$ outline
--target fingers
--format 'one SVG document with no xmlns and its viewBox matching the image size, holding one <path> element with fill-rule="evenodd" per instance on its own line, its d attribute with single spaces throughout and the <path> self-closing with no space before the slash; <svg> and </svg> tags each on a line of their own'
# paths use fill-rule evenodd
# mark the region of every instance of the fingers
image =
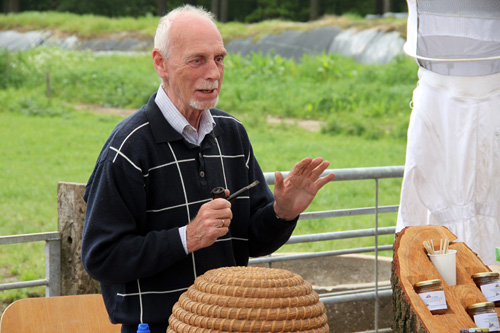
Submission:
<svg viewBox="0 0 500 333">
<path fill-rule="evenodd" d="M 219 238 L 227 234 L 229 230 L 229 226 L 231 222 L 229 219 L 224 219 L 224 227 L 222 227 L 222 219 L 213 220 L 211 221 L 205 221 L 208 223 L 201 223 L 195 224 L 195 220 L 187 226 L 186 233 L 186 240 L 187 244 L 188 252 L 193 252 L 206 247 L 210 246 Z"/>
<path fill-rule="evenodd" d="M 328 161 L 323 161 L 323 159 L 321 158 L 316 158 L 311 165 L 312 167 L 314 164 L 314 169 L 311 171 L 310 178 L 313 183 L 315 192 L 317 192 L 326 184 L 331 181 L 332 181 L 335 176 L 336 175 L 332 173 L 327 175 L 323 177 L 320 177 L 323 172 L 327 169 L 330 164 Z"/>
<path fill-rule="evenodd" d="M 228 228 L 231 222 L 232 216 L 231 203 L 225 199 L 218 198 L 210 202 L 203 205 L 200 211 L 204 210 L 201 216 L 208 226 L 219 228 Z M 207 207 L 210 209 L 205 210 L 203 209 Z"/>
<path fill-rule="evenodd" d="M 195 218 L 187 225 L 186 232 L 186 239 L 188 252 L 193 252 L 199 249 L 207 247 L 213 244 L 218 238 L 223 236 L 228 233 L 232 218 L 231 203 L 225 199 L 217 198 L 206 203 L 201 206 L 199 211 Z"/>
<path fill-rule="evenodd" d="M 228 230 L 229 227 L 231 223 L 231 219 L 225 218 L 220 218 L 222 219 L 215 220 L 214 226 L 217 228 L 219 228 Z"/>
<path fill-rule="evenodd" d="M 316 177 L 320 176 L 322 172 L 326 170 L 330 164 L 330 161 L 325 161 L 322 157 L 318 157 L 313 160 L 312 160 L 307 169 L 309 171 Z"/>
<path fill-rule="evenodd" d="M 321 156 L 314 159 L 310 157 L 306 157 L 295 165 L 290 172 L 289 175 L 308 175 L 312 174 L 318 176 L 329 166 L 329 162 L 324 160 Z M 318 170 L 322 170 L 319 173 Z"/>
<path fill-rule="evenodd" d="M 281 188 L 283 185 L 284 178 L 281 172 L 277 171 L 275 173 L 275 187 L 277 187 Z"/>
<path fill-rule="evenodd" d="M 231 205 L 230 201 L 229 201 L 224 198 L 216 198 L 212 200 L 205 203 L 202 207 L 205 206 L 209 207 L 213 209 L 218 209 L 229 208 L 232 206 Z M 226 193 L 230 192 L 228 191 L 230 190 L 226 190 Z"/>
<path fill-rule="evenodd" d="M 323 161 L 322 157 L 318 162 L 319 163 L 315 165 L 311 172 L 311 177 L 315 179 L 316 179 L 321 176 L 322 173 L 330 166 L 330 162 L 326 161 Z M 312 165 L 315 163 L 311 164 Z"/>
<path fill-rule="evenodd" d="M 294 176 L 295 174 L 299 175 L 302 174 L 311 163 L 313 161 L 311 157 L 307 157 L 295 164 L 291 171 L 290 170 L 289 176 Z"/>
<path fill-rule="evenodd" d="M 325 185 L 334 179 L 335 175 L 334 172 L 323 177 L 317 179 L 315 183 L 316 187 L 316 193 L 320 189 Z"/>
<path fill-rule="evenodd" d="M 330 164 L 328 161 L 324 161 L 323 157 L 318 157 L 314 159 L 307 157 L 302 160 L 295 165 L 290 172 L 287 177 L 287 179 L 295 179 L 294 182 L 308 183 L 312 185 L 316 183 L 318 179 L 324 171 L 328 168 Z M 329 177 L 329 182 L 333 179 Z"/>
</svg>

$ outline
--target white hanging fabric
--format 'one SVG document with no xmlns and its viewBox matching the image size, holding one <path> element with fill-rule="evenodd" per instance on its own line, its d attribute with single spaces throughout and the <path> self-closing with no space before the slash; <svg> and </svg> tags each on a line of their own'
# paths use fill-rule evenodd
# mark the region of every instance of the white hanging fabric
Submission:
<svg viewBox="0 0 500 333">
<path fill-rule="evenodd" d="M 396 232 L 407 226 L 430 224 L 445 226 L 479 255 L 486 265 L 500 264 L 495 258 L 495 247 L 500 247 L 500 0 L 408 0 L 409 11 L 407 40 L 404 51 L 414 57 L 419 65 L 418 84 L 413 94 L 413 108 L 409 125 L 405 167 Z"/>
</svg>

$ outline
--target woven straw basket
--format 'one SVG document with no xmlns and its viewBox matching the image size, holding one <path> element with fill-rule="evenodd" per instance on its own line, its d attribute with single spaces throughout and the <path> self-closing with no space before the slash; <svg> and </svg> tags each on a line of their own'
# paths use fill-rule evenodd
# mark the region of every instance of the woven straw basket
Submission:
<svg viewBox="0 0 500 333">
<path fill-rule="evenodd" d="M 324 305 L 319 300 L 319 296 L 312 288 L 311 284 L 298 275 L 286 270 L 260 267 L 224 267 L 217 269 L 211 270 L 198 277 L 190 288 L 180 296 L 178 302 L 174 305 L 167 332 L 189 333 L 228 332 L 298 332 L 325 333 L 329 331 Z"/>
</svg>

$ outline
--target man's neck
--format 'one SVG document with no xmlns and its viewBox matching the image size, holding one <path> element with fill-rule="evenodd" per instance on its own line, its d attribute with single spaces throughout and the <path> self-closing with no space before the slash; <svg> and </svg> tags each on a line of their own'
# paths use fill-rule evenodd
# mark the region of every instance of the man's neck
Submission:
<svg viewBox="0 0 500 333">
<path fill-rule="evenodd" d="M 166 94 L 175 106 L 188 122 L 188 123 L 192 126 L 197 130 L 199 129 L 200 120 L 204 110 L 199 110 L 191 107 L 183 108 L 180 107 L 179 103 L 176 103 L 176 99 L 172 98 L 169 94 L 167 90 L 163 84 L 162 87 Z"/>
</svg>

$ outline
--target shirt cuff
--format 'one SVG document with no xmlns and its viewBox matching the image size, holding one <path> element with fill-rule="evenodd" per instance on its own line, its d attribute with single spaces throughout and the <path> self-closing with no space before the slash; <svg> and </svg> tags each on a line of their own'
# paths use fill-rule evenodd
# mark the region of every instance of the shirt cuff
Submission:
<svg viewBox="0 0 500 333">
<path fill-rule="evenodd" d="M 184 226 L 179 228 L 179 233 L 181 240 L 182 244 L 186 254 L 188 254 L 187 243 L 186 230 L 187 226 Z"/>
</svg>

